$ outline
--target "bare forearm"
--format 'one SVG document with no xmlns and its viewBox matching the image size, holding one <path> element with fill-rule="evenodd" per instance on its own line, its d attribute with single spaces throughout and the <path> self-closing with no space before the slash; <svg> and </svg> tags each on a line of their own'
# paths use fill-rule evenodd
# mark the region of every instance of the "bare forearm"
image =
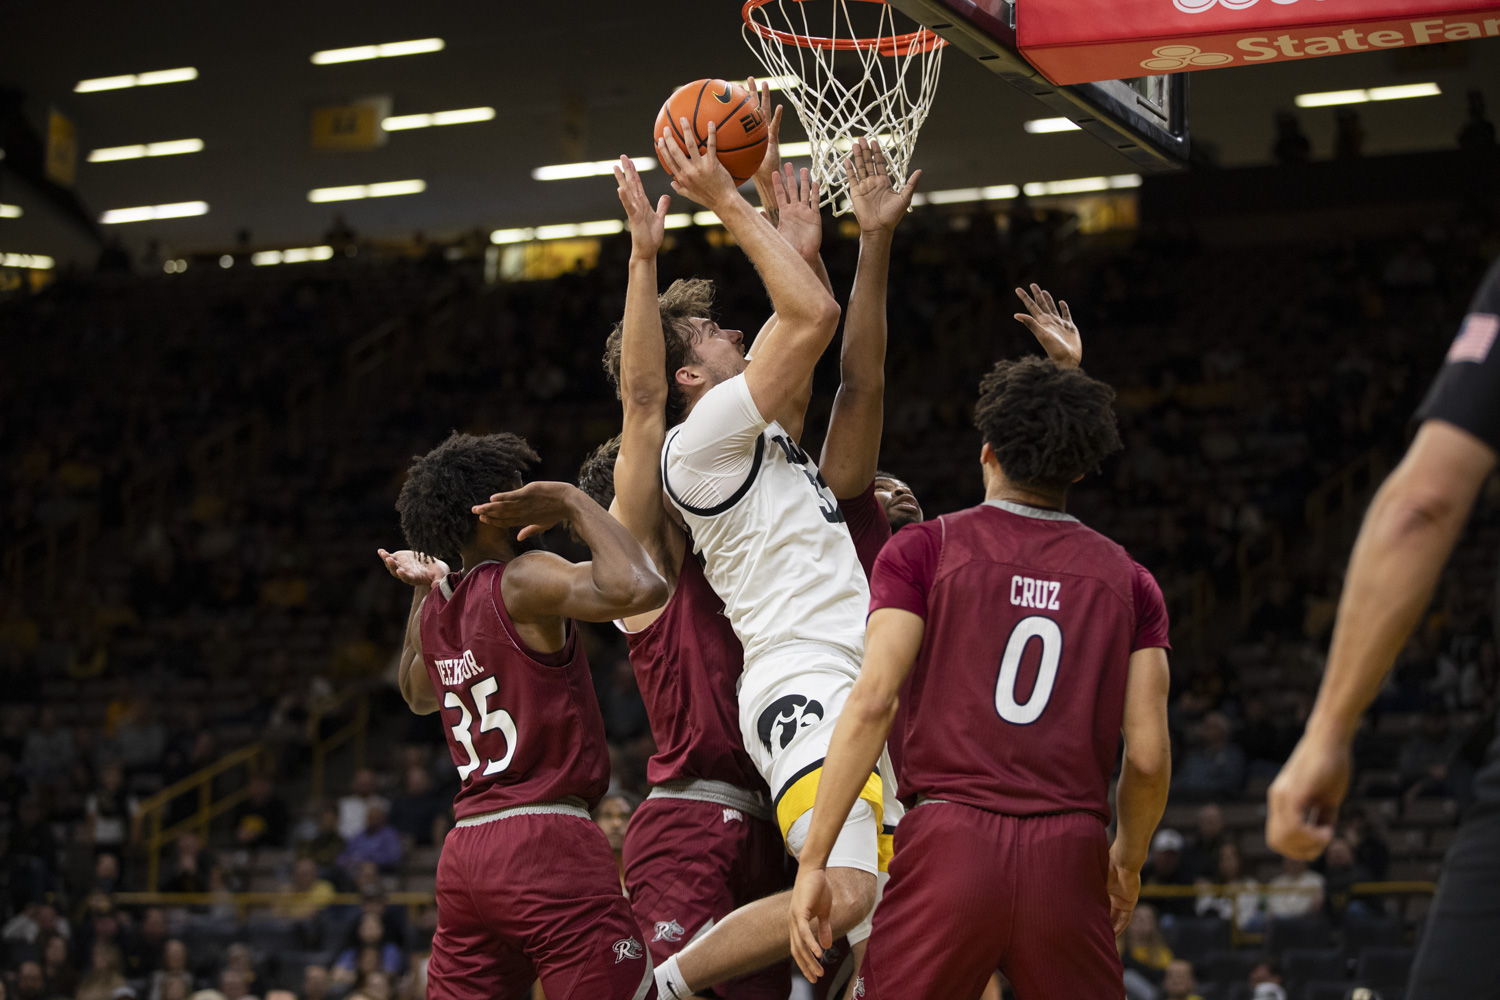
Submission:
<svg viewBox="0 0 1500 1000">
<path fill-rule="evenodd" d="M 657 607 L 665 601 L 666 583 L 655 570 L 649 554 L 624 526 L 579 490 L 568 501 L 570 523 L 580 538 L 592 551 L 591 582 L 600 599 L 620 614 L 637 613 Z"/>
<path fill-rule="evenodd" d="M 812 868 L 825 868 L 830 853 L 848 815 L 879 759 L 894 719 L 897 702 L 895 697 L 886 698 L 863 691 L 856 685 L 839 717 L 823 767 L 808 835 L 799 859 L 801 865 Z"/>
<path fill-rule="evenodd" d="M 438 706 L 430 681 L 425 672 L 420 640 L 420 615 L 423 604 L 431 589 L 428 585 L 415 586 L 398 672 L 398 685 L 404 699 L 412 710 L 419 714 L 428 714 L 437 710 Z"/>
<path fill-rule="evenodd" d="M 1170 786 L 1170 764 L 1143 769 L 1132 762 L 1127 751 L 1117 789 L 1117 832 L 1112 850 L 1117 862 L 1138 872 L 1147 860 L 1151 839 L 1164 811 Z"/>
<path fill-rule="evenodd" d="M 655 256 L 631 256 L 629 266 L 621 351 L 620 390 L 625 405 L 660 406 L 667 393 L 665 371 L 665 348 L 657 298 L 657 265 Z"/>
<path fill-rule="evenodd" d="M 892 237 L 890 231 L 861 234 L 858 264 L 848 304 L 840 363 L 842 384 L 865 390 L 883 390 L 887 334 L 886 304 Z"/>
<path fill-rule="evenodd" d="M 825 317 L 831 296 L 802 257 L 777 231 L 737 193 L 714 207 L 721 220 L 735 237 L 759 272 L 781 322 L 816 323 Z"/>
</svg>

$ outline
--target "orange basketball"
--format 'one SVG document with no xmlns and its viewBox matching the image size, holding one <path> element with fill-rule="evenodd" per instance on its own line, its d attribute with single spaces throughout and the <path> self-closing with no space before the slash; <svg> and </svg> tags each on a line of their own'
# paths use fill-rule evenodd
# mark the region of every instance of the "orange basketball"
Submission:
<svg viewBox="0 0 1500 1000">
<path fill-rule="evenodd" d="M 686 118 L 693 129 L 692 139 L 700 153 L 705 153 L 708 123 L 715 123 L 717 156 L 738 185 L 751 178 L 762 162 L 767 142 L 766 119 L 757 106 L 757 99 L 742 85 L 718 79 L 706 79 L 691 83 L 675 91 L 663 105 L 656 119 L 655 136 L 659 138 L 668 126 L 684 153 L 688 145 L 679 119 Z M 671 175 L 671 167 L 663 159 L 662 166 Z"/>
</svg>

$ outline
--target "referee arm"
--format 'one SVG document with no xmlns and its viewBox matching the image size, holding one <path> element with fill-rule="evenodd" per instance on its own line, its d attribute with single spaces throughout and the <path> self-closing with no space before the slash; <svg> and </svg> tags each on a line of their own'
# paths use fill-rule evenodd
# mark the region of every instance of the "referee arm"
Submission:
<svg viewBox="0 0 1500 1000">
<path fill-rule="evenodd" d="M 1267 843 L 1286 856 L 1311 860 L 1321 854 L 1332 837 L 1339 807 L 1347 792 L 1351 767 L 1351 747 L 1361 714 L 1373 700 L 1432 595 L 1436 582 L 1467 520 L 1481 486 L 1496 464 L 1496 450 L 1469 431 L 1440 419 L 1425 420 L 1402 462 L 1379 490 L 1367 514 L 1351 556 L 1325 674 L 1306 731 L 1268 793 Z"/>
</svg>

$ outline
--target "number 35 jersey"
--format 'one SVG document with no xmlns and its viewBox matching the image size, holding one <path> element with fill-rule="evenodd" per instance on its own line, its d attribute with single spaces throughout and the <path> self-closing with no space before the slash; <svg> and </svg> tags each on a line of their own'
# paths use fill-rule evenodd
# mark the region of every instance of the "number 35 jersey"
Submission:
<svg viewBox="0 0 1500 1000">
<path fill-rule="evenodd" d="M 1063 513 L 1000 501 L 992 501 L 901 530 L 883 549 L 873 570 L 871 609 L 899 608 L 924 618 L 924 638 L 909 681 L 900 788 L 903 797 L 937 798 L 1015 817 L 1086 810 L 1109 822 L 1108 788 L 1119 746 L 1130 657 L 1135 650 L 1168 646 L 1168 616 L 1157 582 L 1118 545 Z"/>
<path fill-rule="evenodd" d="M 663 449 L 663 480 L 668 496 L 683 516 L 697 551 L 704 556 L 704 575 L 724 603 L 725 613 L 744 649 L 747 672 L 769 650 L 788 642 L 815 642 L 836 647 L 857 663 L 862 656 L 868 585 L 840 508 L 814 462 L 778 423 L 762 418 L 742 374 L 713 387 L 700 399 L 685 421 L 668 432 Z"/>
<path fill-rule="evenodd" d="M 488 560 L 463 575 L 451 574 L 429 594 L 420 612 L 420 634 L 424 663 L 438 699 L 446 738 L 462 784 L 453 804 L 458 819 L 515 807 L 577 797 L 592 809 L 607 790 L 610 772 L 604 726 L 576 623 L 568 622 L 564 648 L 552 654 L 531 651 L 519 637 L 503 603 L 501 584 L 505 564 Z"/>
</svg>

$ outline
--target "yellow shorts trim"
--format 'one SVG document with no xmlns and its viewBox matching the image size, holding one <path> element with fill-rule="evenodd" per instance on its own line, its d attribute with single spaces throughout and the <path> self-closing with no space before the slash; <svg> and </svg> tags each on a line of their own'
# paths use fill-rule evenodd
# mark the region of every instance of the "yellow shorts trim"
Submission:
<svg viewBox="0 0 1500 1000">
<path fill-rule="evenodd" d="M 791 827 L 797 819 L 813 807 L 823 769 L 820 765 L 797 779 L 783 791 L 776 804 L 777 820 L 784 839 L 788 836 Z M 884 805 L 882 780 L 878 774 L 872 773 L 859 793 L 859 797 L 870 803 L 874 811 L 877 825 L 883 824 Z M 889 858 L 882 843 L 881 850 L 883 859 Z"/>
<path fill-rule="evenodd" d="M 889 865 L 894 853 L 894 833 L 881 832 L 878 837 L 878 868 L 881 873 L 889 873 Z"/>
</svg>

